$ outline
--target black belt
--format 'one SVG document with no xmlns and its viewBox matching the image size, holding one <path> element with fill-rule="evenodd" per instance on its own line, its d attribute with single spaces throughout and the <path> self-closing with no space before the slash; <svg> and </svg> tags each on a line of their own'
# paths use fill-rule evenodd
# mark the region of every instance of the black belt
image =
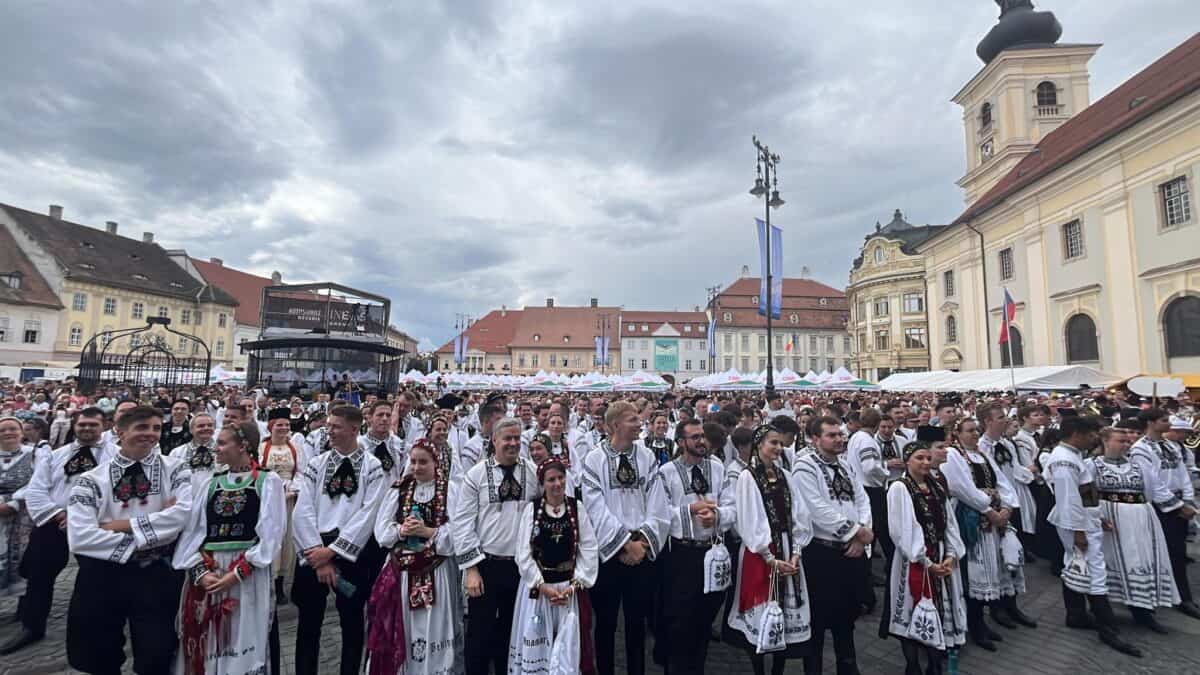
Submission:
<svg viewBox="0 0 1200 675">
<path fill-rule="evenodd" d="M 488 553 L 484 553 L 485 559 L 497 561 L 505 561 L 510 562 L 515 561 L 515 556 L 510 556 L 496 555 Z"/>
<path fill-rule="evenodd" d="M 709 548 L 714 544 L 712 539 L 701 540 L 672 537 L 670 538 L 672 545 L 676 545 L 693 548 Z"/>
<path fill-rule="evenodd" d="M 846 542 L 836 541 L 817 538 L 813 538 L 809 544 L 817 545 L 840 551 L 844 551 L 846 546 Z"/>
</svg>

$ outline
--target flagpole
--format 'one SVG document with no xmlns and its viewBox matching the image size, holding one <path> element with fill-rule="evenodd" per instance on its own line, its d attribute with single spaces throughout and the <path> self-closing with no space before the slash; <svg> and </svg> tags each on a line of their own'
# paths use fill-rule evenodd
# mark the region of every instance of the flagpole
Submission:
<svg viewBox="0 0 1200 675">
<path fill-rule="evenodd" d="M 1012 346 L 1011 324 L 1008 313 L 1008 303 L 1010 298 L 1006 286 L 1004 289 L 1004 299 L 1002 309 L 1002 314 L 1005 324 L 1006 347 L 1009 359 L 1010 378 L 1014 396 L 1015 398 L 1017 394 L 1015 376 L 1015 362 L 1013 357 Z"/>
</svg>

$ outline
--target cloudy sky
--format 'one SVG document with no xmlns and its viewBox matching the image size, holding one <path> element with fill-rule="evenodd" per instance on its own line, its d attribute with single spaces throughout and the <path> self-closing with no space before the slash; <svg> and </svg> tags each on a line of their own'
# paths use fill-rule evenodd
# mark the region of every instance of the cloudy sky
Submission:
<svg viewBox="0 0 1200 675">
<path fill-rule="evenodd" d="M 443 0 L 303 3 L 287 2 L 6 2 L 0 52 L 0 201 L 36 210 L 62 203 L 68 219 L 96 226 L 115 219 L 128 237 L 152 230 L 162 244 L 264 275 L 278 269 L 288 281 L 334 280 L 392 297 L 392 321 L 430 346 L 450 338 L 456 313 L 543 303 L 584 304 L 591 297 L 630 308 L 686 309 L 704 302 L 706 286 L 728 283 L 757 256 L 752 222 L 762 207 L 745 193 L 754 178 L 754 132 L 784 156 L 779 185 L 788 204 L 772 217 L 785 228 L 785 268 L 790 277 L 807 265 L 815 279 L 843 288 L 861 237 L 898 207 L 916 224 L 948 222 L 964 205 L 954 182 L 965 169 L 960 110 L 949 99 L 981 66 L 973 49 L 998 16 L 991 0 L 825 0 L 706 3 Z M 1040 0 L 1065 26 L 1063 41 L 1105 43 L 1091 65 L 1093 98 L 1099 97 L 1185 39 L 1200 25 L 1200 1 L 1183 0 Z"/>
</svg>

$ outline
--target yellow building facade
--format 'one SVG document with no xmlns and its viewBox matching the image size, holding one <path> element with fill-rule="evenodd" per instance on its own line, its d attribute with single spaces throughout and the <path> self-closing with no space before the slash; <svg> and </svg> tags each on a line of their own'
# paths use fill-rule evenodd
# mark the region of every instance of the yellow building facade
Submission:
<svg viewBox="0 0 1200 675">
<path fill-rule="evenodd" d="M 1098 45 L 1053 46 L 1001 52 L 954 99 L 964 107 L 969 171 L 961 182 L 971 205 L 951 226 L 918 245 L 929 293 L 932 368 L 978 369 L 1008 365 L 1008 348 L 998 345 L 1005 288 L 1016 303 L 1011 359 L 1018 365 L 1083 364 L 1115 375 L 1200 372 L 1200 233 L 1194 190 L 1200 175 L 1200 37 L 1196 35 L 1092 105 L 1088 101 L 1086 62 Z M 991 146 L 981 154 L 984 121 L 991 129 Z"/>
<path fill-rule="evenodd" d="M 850 330 L 855 348 L 851 361 L 851 370 L 860 376 L 876 382 L 894 373 L 924 371 L 931 367 L 928 336 L 925 262 L 913 247 L 946 227 L 933 225 L 915 226 L 908 223 L 898 208 L 887 226 L 876 223 L 876 230 L 867 236 L 851 270 L 847 296 L 851 310 Z"/>
</svg>

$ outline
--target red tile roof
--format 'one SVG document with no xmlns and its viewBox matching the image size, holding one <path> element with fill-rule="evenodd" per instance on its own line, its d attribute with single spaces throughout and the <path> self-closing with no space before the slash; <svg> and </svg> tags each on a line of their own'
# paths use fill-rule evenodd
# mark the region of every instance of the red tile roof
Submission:
<svg viewBox="0 0 1200 675">
<path fill-rule="evenodd" d="M 465 333 L 468 338 L 468 351 L 479 350 L 489 354 L 507 354 L 509 345 L 513 338 L 522 316 L 522 310 L 494 310 L 472 324 Z M 452 339 L 435 352 L 451 354 L 454 352 L 454 340 Z"/>
<path fill-rule="evenodd" d="M 0 225 L 0 276 L 6 276 L 14 273 L 19 274 L 19 288 L 14 288 L 4 281 L 0 281 L 0 303 L 6 304 L 39 306 L 54 309 L 62 309 L 63 305 L 49 284 L 29 258 L 23 252 L 7 227 Z"/>
<path fill-rule="evenodd" d="M 222 289 L 237 299 L 239 303 L 235 313 L 235 319 L 237 323 L 246 325 L 259 326 L 261 319 L 260 312 L 263 288 L 272 285 L 271 279 L 254 275 L 224 266 L 223 263 L 210 262 L 189 258 L 207 282 Z"/>
<path fill-rule="evenodd" d="M 601 315 L 607 315 L 610 326 L 615 331 L 621 310 L 616 307 L 526 307 L 522 312 L 521 320 L 511 342 L 511 347 L 538 348 L 594 349 L 594 339 L 600 332 L 598 325 Z"/>
<path fill-rule="evenodd" d="M 953 223 L 958 224 L 974 219 L 1054 171 L 1065 166 L 1097 146 L 1186 96 L 1200 89 L 1200 32 L 1196 34 L 1111 92 L 1046 135 L 1031 153 L 1025 157 L 991 189 L 970 206 Z"/>
<path fill-rule="evenodd" d="M 788 297 L 810 297 L 845 298 L 844 292 L 810 279 L 786 278 L 783 281 L 783 296 Z M 744 277 L 737 280 L 723 291 L 721 295 L 734 295 L 753 296 L 758 295 L 761 281 L 759 277 Z"/>
<path fill-rule="evenodd" d="M 620 315 L 622 324 L 621 329 L 621 336 L 647 336 L 658 330 L 662 326 L 668 323 L 682 334 L 686 334 L 697 337 L 707 336 L 706 332 L 702 333 L 700 329 L 707 330 L 707 315 L 703 312 L 653 311 L 622 311 Z M 648 331 L 630 330 L 631 325 L 639 328 L 643 325 L 647 326 Z M 689 325 L 693 328 L 691 333 L 684 333 L 685 327 Z"/>
</svg>

